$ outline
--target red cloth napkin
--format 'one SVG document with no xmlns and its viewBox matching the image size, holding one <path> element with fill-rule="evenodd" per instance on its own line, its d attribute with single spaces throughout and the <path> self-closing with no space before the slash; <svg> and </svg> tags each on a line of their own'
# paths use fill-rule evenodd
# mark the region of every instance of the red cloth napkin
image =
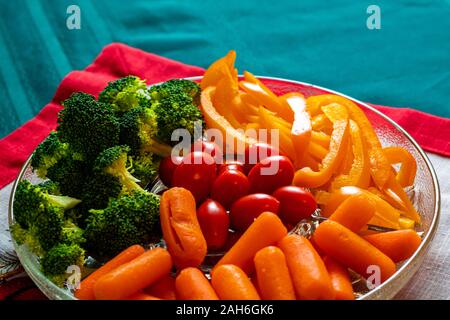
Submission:
<svg viewBox="0 0 450 320">
<path fill-rule="evenodd" d="M 126 75 L 133 74 L 147 80 L 149 84 L 163 81 L 174 78 L 202 75 L 204 71 L 202 68 L 184 64 L 134 48 L 118 43 L 114 43 L 105 47 L 95 61 L 84 70 L 71 72 L 64 78 L 51 102 L 43 108 L 37 116 L 0 141 L 0 188 L 12 181 L 17 175 L 22 165 L 36 147 L 56 125 L 57 114 L 61 107 L 60 102 L 69 97 L 72 92 L 81 91 L 96 95 L 106 86 L 107 82 Z M 407 108 L 395 108 L 373 105 L 378 109 L 390 117 L 410 133 L 425 150 L 450 157 L 450 119 L 441 118 Z"/>
</svg>

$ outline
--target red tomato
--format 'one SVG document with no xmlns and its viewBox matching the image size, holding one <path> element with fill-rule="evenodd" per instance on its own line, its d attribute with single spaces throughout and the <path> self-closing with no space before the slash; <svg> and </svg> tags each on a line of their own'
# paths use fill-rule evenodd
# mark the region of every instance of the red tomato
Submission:
<svg viewBox="0 0 450 320">
<path fill-rule="evenodd" d="M 194 195 L 197 204 L 202 203 L 209 195 L 216 176 L 216 165 L 214 159 L 208 154 L 201 152 L 191 152 L 183 158 L 182 162 L 175 170 L 172 180 L 172 185 L 175 187 L 183 187 L 190 191 Z"/>
<path fill-rule="evenodd" d="M 264 193 L 271 194 L 277 188 L 291 184 L 294 176 L 294 167 L 291 161 L 286 156 L 272 156 L 262 160 L 250 170 L 248 177 L 250 184 L 250 193 Z"/>
<path fill-rule="evenodd" d="M 230 216 L 231 226 L 235 229 L 239 231 L 243 231 L 247 229 L 254 220 L 262 213 L 268 211 L 277 214 L 279 207 L 279 201 L 275 198 L 267 194 L 259 193 L 255 194 L 251 194 L 243 197 L 236 201 L 232 206 L 230 212 Z"/>
<path fill-rule="evenodd" d="M 218 145 L 213 142 L 206 141 L 202 140 L 197 140 L 192 144 L 191 148 L 191 152 L 197 151 L 198 152 L 203 152 L 208 154 L 213 157 L 216 161 L 216 163 L 222 163 L 223 155 L 221 150 Z"/>
<path fill-rule="evenodd" d="M 315 199 L 313 195 L 308 191 L 302 188 L 294 186 L 285 186 L 276 190 L 272 195 L 280 201 L 279 215 L 281 219 L 285 222 L 295 225 L 301 220 L 310 217 L 313 212 L 317 209 L 317 204 Z"/>
<path fill-rule="evenodd" d="M 169 156 L 161 160 L 159 167 L 159 177 L 166 187 L 171 187 L 171 183 L 175 170 L 177 167 L 182 161 L 183 157 L 179 156 L 178 156 L 173 157 Z"/>
<path fill-rule="evenodd" d="M 245 163 L 244 168 L 244 173 L 248 173 L 252 169 L 254 165 L 258 164 L 262 160 L 271 156 L 280 155 L 279 151 L 271 145 L 265 143 L 259 142 L 246 147 L 245 152 L 245 159 L 243 159 L 244 163 Z"/>
<path fill-rule="evenodd" d="M 219 165 L 218 172 L 219 176 L 223 171 L 235 170 L 233 171 L 239 171 L 245 174 L 244 170 L 244 166 L 242 162 L 235 160 L 228 160 L 230 161 L 225 161 L 225 163 Z"/>
<path fill-rule="evenodd" d="M 211 194 L 211 198 L 217 201 L 223 205 L 226 209 L 230 209 L 231 205 L 238 199 L 248 194 L 250 185 L 248 179 L 242 172 L 234 170 L 226 170 L 219 174 L 215 180 L 213 184 Z"/>
<path fill-rule="evenodd" d="M 227 240 L 228 235 L 229 223 L 229 217 L 224 208 L 219 202 L 209 199 L 207 199 L 197 210 L 197 217 L 203 234 L 208 245 L 208 249 L 215 250 L 221 249 L 225 244 Z"/>
</svg>

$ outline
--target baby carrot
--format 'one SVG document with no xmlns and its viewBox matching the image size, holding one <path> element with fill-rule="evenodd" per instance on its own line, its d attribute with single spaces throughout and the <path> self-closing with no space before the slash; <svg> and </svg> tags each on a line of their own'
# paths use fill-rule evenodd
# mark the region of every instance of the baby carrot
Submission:
<svg viewBox="0 0 450 320">
<path fill-rule="evenodd" d="M 295 290 L 297 298 L 303 300 L 333 299 L 334 297 L 331 281 L 323 261 L 310 242 L 304 237 L 292 234 L 285 237 L 278 243 L 286 258 L 287 264 Z"/>
<path fill-rule="evenodd" d="M 389 257 L 396 263 L 408 259 L 416 251 L 419 246 L 421 242 L 421 237 L 414 231 L 410 229 L 406 229 L 404 230 L 400 230 L 369 235 L 368 235 L 363 238 L 369 242 Z"/>
<path fill-rule="evenodd" d="M 195 267 L 201 264 L 205 257 L 207 250 L 207 244 L 200 227 L 199 223 L 197 219 L 195 199 L 191 192 L 183 188 L 171 188 L 162 194 L 160 208 L 160 217 L 163 236 L 176 267 L 180 269 L 187 267 Z"/>
<path fill-rule="evenodd" d="M 160 298 L 156 297 L 141 291 L 135 293 L 130 296 L 124 299 L 127 300 L 161 300 Z"/>
<path fill-rule="evenodd" d="M 326 255 L 323 260 L 328 271 L 331 281 L 333 290 L 335 294 L 335 300 L 353 300 L 355 299 L 352 285 L 349 274 L 347 269 L 338 262 L 332 258 Z"/>
<path fill-rule="evenodd" d="M 253 258 L 259 250 L 267 246 L 275 244 L 287 234 L 287 230 L 277 215 L 269 212 L 264 212 L 255 220 L 233 246 L 218 262 L 215 267 L 225 264 L 233 264 L 239 267 L 249 274 L 254 270 Z"/>
<path fill-rule="evenodd" d="M 98 279 L 109 272 L 113 270 L 119 266 L 132 260 L 145 252 L 145 250 L 142 246 L 138 245 L 133 245 L 120 253 L 91 274 L 80 283 L 80 288 L 75 291 L 75 297 L 81 300 L 95 300 L 94 290 L 94 286 Z"/>
<path fill-rule="evenodd" d="M 283 253 L 279 248 L 272 246 L 268 246 L 258 251 L 254 259 L 255 266 L 259 291 L 262 298 L 266 300 L 295 300 L 295 294 L 288 268 L 286 263 L 286 259 Z"/>
<path fill-rule="evenodd" d="M 360 230 L 371 220 L 375 213 L 375 207 L 370 198 L 364 194 L 357 195 L 351 196 L 344 201 L 329 218 L 329 219 L 337 222 L 346 227 L 354 232 L 358 232 Z"/>
<path fill-rule="evenodd" d="M 208 280 L 200 269 L 190 267 L 182 270 L 179 274 L 176 279 L 176 290 L 178 298 L 182 300 L 218 300 L 218 297 Z"/>
<path fill-rule="evenodd" d="M 133 260 L 122 265 L 101 277 L 94 286 L 94 291 L 96 299 L 101 300 L 119 300 L 127 297 L 147 287 L 165 275 L 168 274 L 172 267 L 172 260 L 169 253 L 165 249 L 159 248 L 155 248 L 144 253 Z"/>
<path fill-rule="evenodd" d="M 322 222 L 316 230 L 313 237 L 317 245 L 328 255 L 334 258 L 345 266 L 355 271 L 364 277 L 374 275 L 372 266 L 378 266 L 380 273 L 380 281 L 383 282 L 396 272 L 396 268 L 395 263 L 387 256 L 367 241 L 347 228 L 332 220 Z"/>
<path fill-rule="evenodd" d="M 167 275 L 163 277 L 151 285 L 151 286 L 144 289 L 144 292 L 150 295 L 166 300 L 176 300 L 175 281 L 175 279 L 169 274 L 167 274 Z"/>
<path fill-rule="evenodd" d="M 229 264 L 224 264 L 215 268 L 214 273 L 213 271 L 211 282 L 213 287 L 220 299 L 225 300 L 259 300 L 260 298 L 254 286 L 244 271 L 237 266 Z"/>
</svg>

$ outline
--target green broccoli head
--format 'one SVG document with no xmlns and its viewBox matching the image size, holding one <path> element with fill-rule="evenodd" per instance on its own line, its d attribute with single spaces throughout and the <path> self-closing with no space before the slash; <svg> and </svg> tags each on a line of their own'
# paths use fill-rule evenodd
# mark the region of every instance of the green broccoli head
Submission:
<svg viewBox="0 0 450 320">
<path fill-rule="evenodd" d="M 47 174 L 47 170 L 53 166 L 61 159 L 65 157 L 69 154 L 69 145 L 60 141 L 57 132 L 51 132 L 47 138 L 36 148 L 32 155 L 31 160 L 31 165 L 33 169 L 37 174 L 41 178 L 46 178 Z"/>
<path fill-rule="evenodd" d="M 106 207 L 111 199 L 117 198 L 122 191 L 123 187 L 121 182 L 118 177 L 102 172 L 95 172 L 89 179 L 85 181 L 83 188 L 82 201 L 81 208 L 82 206 L 82 215 L 86 217 L 86 212 L 90 209 L 101 209 Z"/>
<path fill-rule="evenodd" d="M 136 156 L 129 157 L 129 161 L 130 173 L 138 179 L 141 180 L 139 184 L 143 187 L 147 186 L 151 182 L 157 177 L 159 166 L 160 159 L 153 154 L 149 153 L 144 153 L 144 154 Z"/>
<path fill-rule="evenodd" d="M 85 258 L 85 251 L 77 244 L 68 244 L 62 243 L 53 247 L 48 251 L 43 256 L 40 261 L 42 270 L 44 274 L 56 284 L 63 287 L 65 281 L 68 276 L 67 270 L 69 266 L 77 266 L 81 269 L 83 269 L 84 262 Z"/>
<path fill-rule="evenodd" d="M 71 157 L 66 157 L 61 159 L 47 170 L 47 177 L 53 181 L 58 183 L 59 189 L 62 194 L 77 198 L 81 197 L 83 184 L 86 179 L 88 175 L 88 171 L 85 165 L 84 161 L 76 160 Z"/>
<path fill-rule="evenodd" d="M 168 156 L 171 151 L 171 147 L 167 144 L 161 142 L 156 138 L 158 134 L 158 126 L 156 114 L 151 108 L 138 107 L 128 112 L 120 119 L 121 127 L 121 132 L 120 139 L 122 143 L 130 146 L 133 155 L 138 155 L 144 153 L 155 153 L 161 156 Z"/>
<path fill-rule="evenodd" d="M 128 76 L 108 83 L 108 84 L 105 88 L 99 95 L 98 101 L 104 103 L 109 103 L 117 114 L 121 114 L 139 106 L 150 106 L 150 98 L 147 92 L 146 82 L 135 76 Z"/>
<path fill-rule="evenodd" d="M 92 95 L 79 92 L 74 94 L 63 102 L 64 107 L 60 112 L 58 116 L 58 125 L 57 130 L 61 141 L 69 143 L 71 147 L 76 152 L 80 153 L 89 163 L 94 160 L 100 152 L 119 143 L 120 128 L 118 119 L 109 105 L 97 102 Z"/>
<path fill-rule="evenodd" d="M 199 121 L 204 128 L 204 120 L 201 112 L 198 106 L 198 97 L 200 90 L 197 84 L 191 81 L 185 80 L 171 80 L 162 84 L 151 87 L 149 91 L 152 99 L 152 109 L 156 115 L 158 130 L 157 138 L 167 144 L 173 145 L 175 142 L 171 140 L 172 132 L 177 129 L 187 129 L 193 139 L 194 137 L 194 124 Z"/>
<path fill-rule="evenodd" d="M 85 232 L 86 240 L 87 238 L 86 246 L 101 257 L 107 258 L 115 255 L 131 245 L 146 243 L 159 237 L 160 236 L 159 223 L 159 207 L 160 201 L 157 195 L 144 191 L 135 191 L 130 194 L 126 194 L 114 200 L 103 210 L 91 210 L 91 214 L 87 221 L 87 226 Z"/>
<path fill-rule="evenodd" d="M 158 101 L 162 99 L 170 96 L 174 94 L 182 92 L 190 97 L 196 105 L 198 105 L 201 93 L 200 87 L 198 83 L 188 80 L 182 79 L 173 79 L 156 86 L 150 90 L 152 99 L 158 100 Z"/>
<path fill-rule="evenodd" d="M 114 177 L 119 181 L 122 186 L 122 192 L 130 192 L 134 190 L 144 190 L 138 185 L 139 180 L 132 175 L 129 171 L 127 166 L 128 160 L 128 154 L 130 149 L 127 145 L 118 146 L 112 147 L 103 151 L 97 158 L 94 164 L 94 172 L 98 173 L 102 173 Z"/>
</svg>

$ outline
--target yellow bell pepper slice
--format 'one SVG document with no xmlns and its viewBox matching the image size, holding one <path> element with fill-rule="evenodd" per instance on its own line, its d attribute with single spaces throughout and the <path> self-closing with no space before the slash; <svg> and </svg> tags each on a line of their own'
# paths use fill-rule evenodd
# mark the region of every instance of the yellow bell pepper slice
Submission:
<svg viewBox="0 0 450 320">
<path fill-rule="evenodd" d="M 383 190 L 385 193 L 394 199 L 399 199 L 402 206 L 402 211 L 404 211 L 405 216 L 413 220 L 417 223 L 421 222 L 420 216 L 414 207 L 411 201 L 408 197 L 406 193 L 400 184 L 396 179 L 394 174 L 391 172 L 388 178 L 388 180 Z"/>
<path fill-rule="evenodd" d="M 348 186 L 333 191 L 332 193 L 321 194 L 321 201 L 325 203 L 321 207 L 323 216 L 328 217 L 337 209 L 339 205 L 349 197 L 355 195 L 363 194 L 368 196 L 372 199 L 375 206 L 375 215 L 369 222 L 369 224 L 396 229 L 400 228 L 399 222 L 400 212 L 394 208 L 384 200 L 366 190 L 364 190 L 358 187 Z"/>
<path fill-rule="evenodd" d="M 297 159 L 301 160 L 306 151 L 310 142 L 312 131 L 310 115 L 306 110 L 305 100 L 303 95 L 301 93 L 293 92 L 284 95 L 279 98 L 293 111 L 294 115 L 294 119 L 291 128 L 291 139 L 293 143 L 296 153 Z"/>
<path fill-rule="evenodd" d="M 330 136 L 323 132 L 319 131 L 312 131 L 311 134 L 311 141 L 320 145 L 325 148 L 328 148 L 330 143 Z"/>
<path fill-rule="evenodd" d="M 333 181 L 331 185 L 331 189 L 336 189 L 340 188 L 344 186 L 356 186 L 362 188 L 368 188 L 370 181 L 370 175 L 369 162 L 367 154 L 362 137 L 362 132 L 354 120 L 350 120 L 350 139 L 352 148 L 353 158 L 353 162 L 350 170 L 348 174 L 342 174 L 336 177 Z"/>
<path fill-rule="evenodd" d="M 298 186 L 313 188 L 319 187 L 327 183 L 344 157 L 345 145 L 348 138 L 348 115 L 346 109 L 338 104 L 329 108 L 324 107 L 323 111 L 333 123 L 333 131 L 331 137 L 329 149 L 320 166 L 319 171 L 314 171 L 310 168 L 306 167 L 299 170 L 295 173 L 293 183 Z"/>
<path fill-rule="evenodd" d="M 228 76 L 224 76 L 218 83 L 216 87 L 215 93 L 213 97 L 213 103 L 218 113 L 222 115 L 234 128 L 240 128 L 241 122 L 237 120 L 233 112 L 233 105 L 234 99 L 238 93 L 238 89 L 236 85 L 234 87 L 232 79 Z"/>
<path fill-rule="evenodd" d="M 352 120 L 356 122 L 360 128 L 364 139 L 368 149 L 368 153 L 370 161 L 370 167 L 371 175 L 376 185 L 381 188 L 387 183 L 391 170 L 391 166 L 382 149 L 381 144 L 370 122 L 362 110 L 355 104 L 351 101 L 343 97 L 330 94 L 321 95 L 315 96 L 311 107 L 315 113 L 318 107 L 333 103 L 336 103 L 346 107 Z"/>
<path fill-rule="evenodd" d="M 216 86 L 221 79 L 225 76 L 232 78 L 237 80 L 237 71 L 234 67 L 234 63 L 236 58 L 236 53 L 234 50 L 230 50 L 227 55 L 219 59 L 210 65 L 208 69 L 205 71 L 204 75 L 200 84 L 201 89 L 203 90 L 210 86 Z"/>
<path fill-rule="evenodd" d="M 396 176 L 397 181 L 399 182 L 402 187 L 413 186 L 415 178 L 417 169 L 417 165 L 415 160 L 413 156 L 409 152 L 403 148 L 399 147 L 387 147 L 383 149 L 386 156 L 391 164 L 395 164 L 400 163 L 401 165 L 399 170 Z"/>
<path fill-rule="evenodd" d="M 233 143 L 234 150 L 237 150 L 238 144 L 246 146 L 257 143 L 257 140 L 253 138 L 245 136 L 243 132 L 234 128 L 228 121 L 225 117 L 218 113 L 213 103 L 213 97 L 215 93 L 216 87 L 208 87 L 202 91 L 201 96 L 201 108 L 206 124 L 208 128 L 214 128 L 219 130 L 224 138 L 226 137 L 226 143 L 229 144 Z M 225 149 L 226 145 L 222 144 Z M 227 149 L 222 151 L 227 152 Z"/>
<path fill-rule="evenodd" d="M 240 88 L 246 92 L 254 98 L 260 104 L 264 106 L 268 109 L 287 121 L 292 122 L 294 118 L 294 115 L 291 109 L 282 102 L 277 95 L 276 95 L 262 83 L 262 82 L 249 72 L 245 71 L 244 74 L 244 80 L 239 82 Z"/>
<path fill-rule="evenodd" d="M 311 118 L 311 122 L 313 130 L 326 133 L 326 134 L 330 135 L 332 131 L 332 122 L 322 113 Z"/>
</svg>

